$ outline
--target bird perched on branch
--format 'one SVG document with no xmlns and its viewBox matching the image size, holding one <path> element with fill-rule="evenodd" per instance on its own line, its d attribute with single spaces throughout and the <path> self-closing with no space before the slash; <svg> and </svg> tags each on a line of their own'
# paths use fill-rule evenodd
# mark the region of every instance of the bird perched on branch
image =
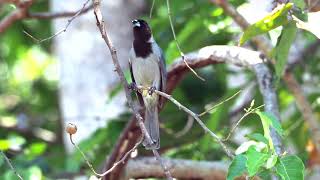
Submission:
<svg viewBox="0 0 320 180">
<path fill-rule="evenodd" d="M 140 19 L 132 20 L 134 40 L 130 53 L 129 64 L 131 74 L 132 82 L 132 86 L 142 86 L 149 89 L 141 93 L 137 93 L 138 98 L 141 105 L 145 107 L 144 123 L 148 133 L 151 137 L 152 143 L 150 143 L 145 137 L 143 144 L 146 149 L 158 149 L 160 146 L 159 123 L 158 116 L 158 108 L 162 106 L 163 98 L 158 96 L 154 91 L 155 89 L 161 91 L 165 91 L 166 81 L 166 69 L 165 60 L 161 49 L 155 41 L 152 35 L 152 32 L 147 22 Z"/>
</svg>

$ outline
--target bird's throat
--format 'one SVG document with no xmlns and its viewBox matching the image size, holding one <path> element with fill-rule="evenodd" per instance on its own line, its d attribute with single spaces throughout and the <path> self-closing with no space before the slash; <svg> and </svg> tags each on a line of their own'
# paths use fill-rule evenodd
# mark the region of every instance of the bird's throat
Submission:
<svg viewBox="0 0 320 180">
<path fill-rule="evenodd" d="M 145 58 L 149 56 L 152 52 L 152 44 L 150 42 L 138 40 L 135 39 L 133 42 L 133 47 L 137 58 L 138 57 Z"/>
</svg>

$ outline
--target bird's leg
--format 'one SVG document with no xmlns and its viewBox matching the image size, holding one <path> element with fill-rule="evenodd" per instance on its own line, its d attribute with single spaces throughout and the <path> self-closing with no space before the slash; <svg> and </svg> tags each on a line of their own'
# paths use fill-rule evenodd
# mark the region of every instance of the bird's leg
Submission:
<svg viewBox="0 0 320 180">
<path fill-rule="evenodd" d="M 155 86 L 151 86 L 148 91 L 148 94 L 151 96 L 154 92 L 156 89 L 156 87 Z"/>
<path fill-rule="evenodd" d="M 129 90 L 136 91 L 137 93 L 138 89 L 137 86 L 135 82 L 133 82 L 129 84 L 129 87 L 128 85 Z"/>
</svg>

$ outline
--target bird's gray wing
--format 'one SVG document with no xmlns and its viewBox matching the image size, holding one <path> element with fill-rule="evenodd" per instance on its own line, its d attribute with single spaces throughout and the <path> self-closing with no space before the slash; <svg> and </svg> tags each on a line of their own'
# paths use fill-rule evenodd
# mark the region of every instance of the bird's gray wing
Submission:
<svg viewBox="0 0 320 180">
<path fill-rule="evenodd" d="M 165 60 L 164 55 L 161 48 L 158 46 L 156 42 L 153 42 L 153 52 L 156 54 L 158 58 L 159 68 L 161 76 L 160 81 L 161 81 L 160 85 L 160 89 L 159 90 L 163 92 L 166 92 L 166 83 L 167 77 L 166 64 Z M 164 97 L 160 96 L 159 99 L 159 107 L 162 107 L 163 104 L 165 99 Z"/>
<path fill-rule="evenodd" d="M 132 67 L 132 62 L 130 62 L 134 59 L 132 58 L 135 58 L 133 54 L 133 47 L 130 51 L 129 60 L 129 66 L 131 77 L 132 82 L 136 84 L 137 85 L 134 78 Z M 136 95 L 141 106 L 142 107 L 144 106 L 144 102 L 142 96 L 139 92 L 136 92 Z"/>
</svg>

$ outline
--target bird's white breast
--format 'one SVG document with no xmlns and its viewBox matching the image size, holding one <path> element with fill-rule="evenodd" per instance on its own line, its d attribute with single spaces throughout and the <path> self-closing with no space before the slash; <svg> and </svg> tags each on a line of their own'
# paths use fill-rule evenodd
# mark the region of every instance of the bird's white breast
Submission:
<svg viewBox="0 0 320 180">
<path fill-rule="evenodd" d="M 158 61 L 158 57 L 154 54 L 150 54 L 147 58 L 141 58 L 133 57 L 131 60 L 132 65 L 132 69 L 135 81 L 137 85 L 141 85 L 147 87 L 155 86 L 158 90 L 159 89 L 160 83 L 160 76 L 161 78 Z"/>
</svg>

